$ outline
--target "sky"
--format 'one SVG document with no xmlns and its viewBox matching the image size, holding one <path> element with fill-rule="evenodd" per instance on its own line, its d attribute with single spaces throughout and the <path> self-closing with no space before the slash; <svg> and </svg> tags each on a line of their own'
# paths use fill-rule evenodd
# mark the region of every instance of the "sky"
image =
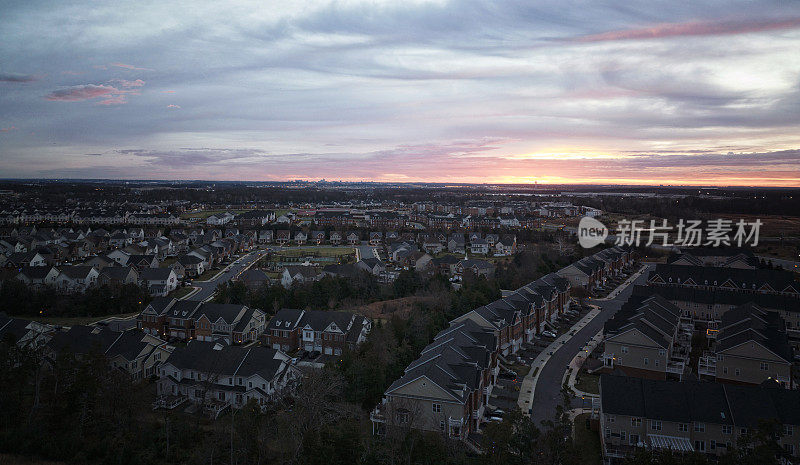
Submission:
<svg viewBox="0 0 800 465">
<path fill-rule="evenodd" d="M 641 184 L 800 186 L 800 1 L 519 0 L 457 0 L 225 1 L 49 2 L 0 0 L 0 178 L 202 179 L 263 181 L 302 179 L 410 182 Z"/>
</svg>

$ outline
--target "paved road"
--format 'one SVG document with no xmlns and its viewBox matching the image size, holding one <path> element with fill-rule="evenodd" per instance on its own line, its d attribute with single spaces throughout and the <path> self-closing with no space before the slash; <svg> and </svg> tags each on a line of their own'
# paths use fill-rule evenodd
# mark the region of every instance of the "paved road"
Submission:
<svg viewBox="0 0 800 465">
<path fill-rule="evenodd" d="M 588 342 L 595 335 L 601 330 L 605 322 L 614 315 L 631 295 L 634 284 L 645 284 L 648 274 L 653 265 L 647 265 L 649 270 L 641 275 L 613 299 L 609 300 L 593 300 L 589 303 L 600 306 L 602 311 L 563 345 L 553 353 L 542 369 L 535 388 L 532 412 L 532 418 L 535 424 L 539 425 L 541 421 L 555 418 L 556 408 L 562 401 L 561 391 L 562 381 L 568 365 L 572 359 Z"/>
<path fill-rule="evenodd" d="M 194 281 L 192 285 L 201 289 L 190 296 L 185 300 L 198 301 L 203 301 L 210 298 L 215 292 L 218 285 L 232 279 L 254 263 L 260 257 L 266 252 L 263 250 L 255 250 L 241 258 L 233 264 L 224 272 L 212 280 L 203 282 L 199 281 Z"/>
</svg>

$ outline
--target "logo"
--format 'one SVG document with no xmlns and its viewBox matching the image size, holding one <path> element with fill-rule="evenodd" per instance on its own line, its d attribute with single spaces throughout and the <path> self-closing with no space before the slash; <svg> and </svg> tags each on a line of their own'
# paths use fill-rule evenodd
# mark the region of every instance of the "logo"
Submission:
<svg viewBox="0 0 800 465">
<path fill-rule="evenodd" d="M 591 217 L 583 217 L 579 223 L 577 231 L 579 243 L 583 248 L 591 248 L 604 242 L 609 234 L 608 228 L 601 222 Z"/>
</svg>

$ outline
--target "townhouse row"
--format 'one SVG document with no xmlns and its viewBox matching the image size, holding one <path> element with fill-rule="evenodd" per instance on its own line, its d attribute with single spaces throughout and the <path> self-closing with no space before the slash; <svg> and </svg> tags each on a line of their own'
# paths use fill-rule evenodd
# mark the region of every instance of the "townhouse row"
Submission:
<svg viewBox="0 0 800 465">
<path fill-rule="evenodd" d="M 599 384 L 600 400 L 599 422 L 603 455 L 606 463 L 621 463 L 638 449 L 644 447 L 656 450 L 670 450 L 681 453 L 702 453 L 717 457 L 727 453 L 737 446 L 737 441 L 757 431 L 764 421 L 776 421 L 778 426 L 774 438 L 788 457 L 796 458 L 800 450 L 800 391 L 781 388 L 775 383 L 751 386 L 693 381 L 668 381 L 609 375 L 601 375 Z"/>
<path fill-rule="evenodd" d="M 387 389 L 381 403 L 371 413 L 374 434 L 383 434 L 390 428 L 397 426 L 444 433 L 451 437 L 464 439 L 472 432 L 480 430 L 492 390 L 496 384 L 502 358 L 519 350 L 523 343 L 533 341 L 535 336 L 549 328 L 555 319 L 569 309 L 571 289 L 581 284 L 573 282 L 559 271 L 545 276 L 520 288 L 496 301 L 468 312 L 450 322 L 450 327 L 440 332 L 422 352 L 419 358 L 407 367 L 403 376 Z M 591 272 L 603 276 L 610 276 L 623 270 L 632 260 L 630 252 L 619 247 L 598 252 L 592 263 L 605 269 Z"/>
</svg>

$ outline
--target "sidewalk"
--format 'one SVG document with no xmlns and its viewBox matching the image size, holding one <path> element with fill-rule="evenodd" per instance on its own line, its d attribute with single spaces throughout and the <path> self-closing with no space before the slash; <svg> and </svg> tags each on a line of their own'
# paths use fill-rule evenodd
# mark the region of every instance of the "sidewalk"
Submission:
<svg viewBox="0 0 800 465">
<path fill-rule="evenodd" d="M 602 340 L 603 331 L 601 329 L 582 349 L 579 353 L 574 356 L 569 366 L 567 385 L 575 394 L 576 396 L 587 397 L 597 397 L 598 394 L 589 393 L 578 389 L 575 386 L 578 373 L 584 362 Z"/>
<path fill-rule="evenodd" d="M 635 272 L 631 275 L 622 283 L 605 297 L 601 298 L 593 299 L 599 301 L 612 300 L 636 279 L 648 269 L 648 266 L 645 264 L 641 264 L 640 269 Z"/>
</svg>

